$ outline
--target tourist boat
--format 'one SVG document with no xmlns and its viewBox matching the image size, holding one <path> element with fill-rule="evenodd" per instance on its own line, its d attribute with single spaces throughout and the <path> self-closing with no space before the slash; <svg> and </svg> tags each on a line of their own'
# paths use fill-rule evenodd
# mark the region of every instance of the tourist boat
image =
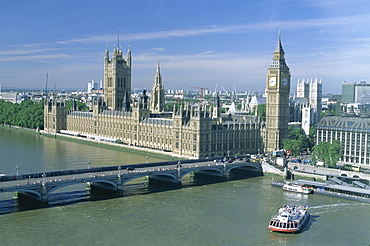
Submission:
<svg viewBox="0 0 370 246">
<path fill-rule="evenodd" d="M 308 210 L 308 206 L 288 205 L 287 204 L 280 208 L 278 213 L 279 214 L 277 214 L 271 218 L 268 228 L 272 231 L 281 232 L 293 233 L 299 231 L 309 219 L 310 216 Z"/>
<path fill-rule="evenodd" d="M 295 184 L 291 182 L 285 182 L 282 188 L 287 191 L 299 193 L 308 194 L 313 193 L 313 189 L 312 188 L 297 184 Z"/>
</svg>

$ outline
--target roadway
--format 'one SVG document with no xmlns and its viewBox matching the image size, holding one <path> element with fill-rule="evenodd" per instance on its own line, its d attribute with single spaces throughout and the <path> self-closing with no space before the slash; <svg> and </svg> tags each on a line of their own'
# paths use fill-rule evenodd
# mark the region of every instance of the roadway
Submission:
<svg viewBox="0 0 370 246">
<path fill-rule="evenodd" d="M 343 170 L 336 168 L 330 168 L 319 166 L 314 166 L 316 165 L 298 163 L 288 162 L 288 168 L 294 171 L 295 172 L 301 172 L 308 173 L 316 175 L 321 175 L 325 176 L 326 175 L 337 176 L 341 176 L 346 175 L 349 177 L 357 176 L 361 178 L 368 179 L 370 180 L 370 174 L 369 170 L 358 172 L 353 171 Z M 297 167 L 296 169 L 294 168 Z"/>
<path fill-rule="evenodd" d="M 88 172 L 79 174 L 65 175 L 55 176 L 51 177 L 33 178 L 21 179 L 9 181 L 0 182 L 0 192 L 6 191 L 11 188 L 18 186 L 40 186 L 44 183 L 61 182 L 65 183 L 69 181 L 72 183 L 77 183 L 76 180 L 81 180 L 81 182 L 92 182 L 98 179 L 102 179 L 114 176 L 131 174 L 144 173 L 150 174 L 151 172 L 155 172 L 169 170 L 177 170 L 179 165 L 181 169 L 192 168 L 197 167 L 195 168 L 219 165 L 224 165 L 224 162 L 205 161 L 207 162 L 192 163 L 188 163 L 182 164 L 180 161 L 178 164 L 159 166 L 136 168 L 133 170 L 129 170 L 125 169 L 125 166 L 117 166 L 117 171 Z M 228 165 L 232 165 L 232 163 L 225 163 Z M 234 163 L 244 163 L 242 162 L 236 162 Z"/>
</svg>

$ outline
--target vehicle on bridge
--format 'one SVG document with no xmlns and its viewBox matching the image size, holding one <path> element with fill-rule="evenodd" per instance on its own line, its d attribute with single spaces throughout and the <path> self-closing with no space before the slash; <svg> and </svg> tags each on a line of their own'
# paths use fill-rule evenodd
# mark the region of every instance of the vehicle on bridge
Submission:
<svg viewBox="0 0 370 246">
<path fill-rule="evenodd" d="M 361 167 L 357 165 L 347 164 L 343 165 L 341 168 L 341 170 L 354 171 L 359 172 L 361 171 Z"/>
</svg>

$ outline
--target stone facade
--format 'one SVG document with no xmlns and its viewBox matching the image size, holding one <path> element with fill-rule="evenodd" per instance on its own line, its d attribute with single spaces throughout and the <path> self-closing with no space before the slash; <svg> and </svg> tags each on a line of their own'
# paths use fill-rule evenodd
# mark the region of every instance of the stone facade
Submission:
<svg viewBox="0 0 370 246">
<path fill-rule="evenodd" d="M 74 110 L 67 112 L 65 108 L 65 102 L 55 99 L 50 100 L 45 103 L 44 114 L 45 123 L 44 128 L 45 132 L 56 133 L 60 132 L 74 135 L 79 137 L 112 142 L 169 152 L 174 156 L 192 158 L 216 157 L 239 154 L 256 153 L 263 151 L 263 141 L 261 132 L 262 124 L 257 116 L 241 115 L 232 115 L 222 116 L 219 100 L 217 96 L 215 105 L 200 105 L 196 107 L 188 104 L 180 104 L 171 112 L 163 112 L 164 108 L 163 87 L 158 64 L 154 81 L 154 96 L 152 90 L 152 107 L 145 91 L 140 99 L 127 103 L 128 93 L 131 87 L 131 54 L 129 50 L 127 60 L 123 59 L 122 52 L 115 48 L 112 59 L 110 61 L 108 49 L 105 53 L 104 86 L 104 98 L 98 98 L 93 101 L 91 111 L 87 112 Z"/>
<path fill-rule="evenodd" d="M 131 52 L 128 48 L 127 57 L 126 61 L 123 57 L 122 50 L 115 47 L 113 53 L 111 60 L 109 56 L 108 46 L 105 52 L 104 63 L 104 101 L 106 102 L 108 109 L 118 111 L 130 111 L 131 80 Z"/>
<path fill-rule="evenodd" d="M 267 95 L 266 106 L 266 139 L 265 152 L 270 153 L 275 150 L 282 149 L 282 140 L 287 138 L 288 130 L 289 114 L 290 116 L 289 107 L 290 77 L 290 71 L 285 61 L 285 53 L 281 44 L 280 35 L 279 32 L 278 42 L 274 52 L 273 62 L 268 69 L 266 80 L 266 91 Z"/>
<path fill-rule="evenodd" d="M 322 108 L 322 82 L 316 78 L 309 81 L 304 80 L 298 81 L 297 88 L 296 97 L 291 100 L 291 112 L 293 112 L 293 116 L 291 113 L 290 121 L 296 121 L 301 122 L 303 130 L 305 131 L 306 135 L 310 135 L 309 134 L 310 127 L 315 126 L 321 118 Z"/>
<path fill-rule="evenodd" d="M 169 118 L 151 118 L 149 109 L 145 105 L 145 98 L 141 97 L 140 101 L 135 102 L 131 112 L 108 110 L 101 100 L 94 101 L 93 112 L 72 111 L 66 113 L 63 102 L 50 101 L 51 109 L 45 106 L 45 131 L 56 133 L 65 130 L 76 133 L 75 135 L 92 139 L 118 142 L 123 144 L 172 152 L 173 156 L 193 158 L 200 158 L 231 155 L 237 154 L 256 153 L 262 149 L 261 124 L 257 118 L 252 116 L 212 119 L 211 107 L 194 108 L 187 104 L 176 107 Z M 55 112 L 62 112 L 56 115 Z"/>
<path fill-rule="evenodd" d="M 341 116 L 335 116 L 328 114 L 320 120 L 316 127 L 316 144 L 324 141 L 330 143 L 334 140 L 338 140 L 342 142 L 342 146 L 343 150 L 340 162 L 344 164 L 357 164 L 369 168 L 370 164 L 370 117 L 366 114 L 359 115 L 343 113 Z"/>
</svg>

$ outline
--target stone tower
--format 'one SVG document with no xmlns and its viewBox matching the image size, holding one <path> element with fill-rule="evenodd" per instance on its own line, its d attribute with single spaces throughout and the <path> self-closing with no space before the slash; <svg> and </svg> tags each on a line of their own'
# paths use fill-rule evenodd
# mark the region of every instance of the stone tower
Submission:
<svg viewBox="0 0 370 246">
<path fill-rule="evenodd" d="M 311 79 L 310 86 L 309 100 L 310 106 L 313 110 L 314 116 L 313 125 L 315 125 L 320 120 L 322 109 L 322 84 L 321 80 L 319 81 L 317 77 L 312 81 Z"/>
<path fill-rule="evenodd" d="M 265 152 L 270 153 L 275 150 L 282 149 L 282 140 L 287 138 L 289 115 L 289 109 L 290 77 L 290 71 L 285 61 L 285 53 L 281 43 L 280 32 L 279 32 L 277 45 L 274 51 L 273 61 L 268 70 L 266 78 L 266 90 L 267 94 L 266 109 L 266 129 Z"/>
<path fill-rule="evenodd" d="M 309 85 L 307 81 L 306 83 L 304 79 L 300 80 L 302 81 L 298 81 L 297 86 L 297 92 L 296 97 L 299 98 L 308 98 L 309 96 Z"/>
<path fill-rule="evenodd" d="M 44 129 L 46 132 L 57 133 L 61 131 L 59 130 L 65 130 L 66 128 L 66 114 L 65 101 L 61 101 L 53 99 L 49 99 L 51 100 L 45 100 L 44 105 Z"/>
<path fill-rule="evenodd" d="M 131 81 L 131 52 L 129 47 L 127 55 L 127 60 L 123 59 L 122 49 L 114 48 L 112 59 L 110 60 L 108 48 L 108 46 L 105 52 L 104 65 L 104 101 L 106 102 L 108 109 L 112 110 L 121 111 L 130 111 Z"/>
<path fill-rule="evenodd" d="M 163 88 L 162 80 L 160 72 L 160 68 L 159 63 L 158 61 L 156 73 L 155 75 L 154 82 L 151 93 L 150 108 L 151 112 L 154 113 L 161 113 L 164 111 L 165 107 L 164 86 Z"/>
</svg>

